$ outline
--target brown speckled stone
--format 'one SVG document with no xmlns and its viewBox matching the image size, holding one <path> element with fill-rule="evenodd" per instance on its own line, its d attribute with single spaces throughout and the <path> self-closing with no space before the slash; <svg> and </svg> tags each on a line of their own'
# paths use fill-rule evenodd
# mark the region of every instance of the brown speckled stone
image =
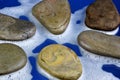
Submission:
<svg viewBox="0 0 120 80">
<path fill-rule="evenodd" d="M 33 15 L 37 18 L 42 25 L 48 29 L 51 33 L 55 34 L 59 34 L 63 33 L 66 29 L 68 24 L 69 23 L 71 14 L 69 5 L 68 0 L 44 0 L 40 2 L 33 7 L 32 11 Z"/>
<path fill-rule="evenodd" d="M 88 27 L 94 29 L 106 31 L 110 31 L 116 29 L 118 26 L 120 21 L 119 14 L 117 10 L 112 1 L 113 0 L 96 0 L 94 3 L 89 6 L 88 7 L 86 11 L 86 18 L 85 22 Z"/>
<path fill-rule="evenodd" d="M 19 47 L 17 45 L 6 43 L 2 43 L 4 44 L 0 44 L 0 75 L 11 73 L 16 71 L 22 68 L 26 65 L 27 59 L 25 52 Z"/>
<path fill-rule="evenodd" d="M 61 80 L 76 80 L 81 76 L 82 72 L 82 66 L 80 61 L 76 54 L 70 49 L 64 46 L 57 44 L 54 44 L 50 45 L 46 47 L 43 49 L 42 50 L 38 56 L 38 64 L 46 71 L 50 74 L 60 79 Z"/>
<path fill-rule="evenodd" d="M 34 24 L 30 23 L 32 22 L 17 19 L 10 16 L 5 15 L 0 13 L 0 39 L 3 40 L 10 40 L 17 41 L 26 39 L 31 37 L 35 34 L 36 30 L 36 26 L 35 28 Z"/>
<path fill-rule="evenodd" d="M 120 58 L 120 37 L 115 36 L 111 35 L 108 35 L 103 33 L 87 30 L 89 31 L 85 31 L 81 33 L 80 34 L 78 37 L 78 42 L 80 46 L 86 50 L 96 54 L 110 57 L 119 58 Z"/>
</svg>

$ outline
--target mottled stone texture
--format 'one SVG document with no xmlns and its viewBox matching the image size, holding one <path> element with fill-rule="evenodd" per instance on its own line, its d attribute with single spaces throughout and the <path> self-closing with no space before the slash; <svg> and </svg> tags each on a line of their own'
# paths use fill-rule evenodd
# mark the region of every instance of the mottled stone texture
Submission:
<svg viewBox="0 0 120 80">
<path fill-rule="evenodd" d="M 71 14 L 69 5 L 68 0 L 44 0 L 40 2 L 33 7 L 32 11 L 33 15 L 37 18 L 42 25 L 48 29 L 51 33 L 55 34 L 59 34 L 63 33 L 66 29 L 68 24 L 69 23 Z"/>
<path fill-rule="evenodd" d="M 106 31 L 110 31 L 116 29 L 118 26 L 120 22 L 119 14 L 117 10 L 112 1 L 113 0 L 96 0 L 93 4 L 89 5 L 86 11 L 86 18 L 85 22 L 88 27 L 94 29 Z"/>
<path fill-rule="evenodd" d="M 31 37 L 35 34 L 36 30 L 36 28 L 32 22 L 31 24 L 31 22 L 18 19 L 14 18 L 13 17 L 2 14 L 0 14 L 0 39 L 3 40 L 10 40 L 17 41 L 26 39 Z"/>
<path fill-rule="evenodd" d="M 70 49 L 64 46 L 57 44 L 52 44 L 54 45 L 50 45 L 46 47 L 43 49 L 42 50 L 38 56 L 38 64 L 46 71 L 50 74 L 62 80 L 76 80 L 81 76 L 82 72 L 82 66 L 80 61 L 76 54 Z"/>
</svg>

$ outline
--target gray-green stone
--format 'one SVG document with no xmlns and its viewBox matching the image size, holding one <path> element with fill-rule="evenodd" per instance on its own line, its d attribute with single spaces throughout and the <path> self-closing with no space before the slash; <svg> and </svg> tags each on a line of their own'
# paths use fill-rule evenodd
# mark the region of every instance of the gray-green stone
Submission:
<svg viewBox="0 0 120 80">
<path fill-rule="evenodd" d="M 63 33 L 66 29 L 70 20 L 71 12 L 70 13 L 70 8 L 68 0 L 44 0 L 40 2 L 33 7 L 32 11 L 33 15 L 37 18 L 42 25 L 48 29 L 51 33 L 55 34 L 59 34 Z"/>
<path fill-rule="evenodd" d="M 96 54 L 110 57 L 119 58 L 120 58 L 120 37 L 111 35 L 108 35 L 103 33 L 87 30 L 89 31 L 85 31 L 79 34 L 78 38 L 78 42 L 80 46 L 86 50 Z"/>
<path fill-rule="evenodd" d="M 10 16 L 5 15 L 0 13 L 0 39 L 3 40 L 15 40 L 13 41 L 23 40 L 31 37 L 35 34 L 36 30 L 36 26 L 35 28 L 34 24 L 31 23 L 31 22 L 18 19 L 14 18 Z"/>
<path fill-rule="evenodd" d="M 27 59 L 26 55 L 22 48 L 21 48 L 16 45 L 7 43 L 2 43 L 4 44 L 0 44 L 0 75 L 11 73 L 16 71 L 22 68 L 26 65 Z"/>
</svg>

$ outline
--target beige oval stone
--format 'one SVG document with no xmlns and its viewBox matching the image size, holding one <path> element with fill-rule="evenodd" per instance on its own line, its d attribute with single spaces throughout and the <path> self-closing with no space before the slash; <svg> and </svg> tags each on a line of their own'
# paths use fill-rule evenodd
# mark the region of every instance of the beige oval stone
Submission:
<svg viewBox="0 0 120 80">
<path fill-rule="evenodd" d="M 0 44 L 0 75 L 11 73 L 21 69 L 22 68 L 26 65 L 27 59 L 26 55 L 22 48 L 21 48 L 16 45 L 7 43 L 2 43 L 4 44 Z"/>
<path fill-rule="evenodd" d="M 85 22 L 88 27 L 94 29 L 106 31 L 110 31 L 116 29 L 118 27 L 120 19 L 119 18 L 119 14 L 115 6 L 112 1 L 113 0 L 96 0 L 95 2 L 88 6 L 87 10 L 86 11 L 86 18 Z"/>
<path fill-rule="evenodd" d="M 70 20 L 70 18 L 71 14 L 68 0 L 44 0 L 40 2 L 33 7 L 32 12 L 34 16 L 38 19 L 40 23 L 48 29 L 51 33 L 55 34 L 59 34 L 63 33 L 66 29 Z"/>
<path fill-rule="evenodd" d="M 26 21 L 14 18 L 10 16 L 3 14 L 0 13 L 0 39 L 3 40 L 11 40 L 16 41 L 23 40 L 27 39 L 31 37 L 35 34 L 36 30 L 36 29 L 35 25 L 28 21 Z"/>
<path fill-rule="evenodd" d="M 120 58 L 120 37 L 115 36 L 111 35 L 109 35 L 102 33 L 94 31 L 87 30 L 89 31 L 85 31 L 81 33 L 80 34 L 78 37 L 78 42 L 80 46 L 86 50 L 96 54 L 110 57 L 119 58 Z"/>
<path fill-rule="evenodd" d="M 57 44 L 52 44 L 54 45 L 50 45 L 46 47 L 43 49 L 42 50 L 39 54 L 38 57 L 38 63 L 40 66 L 41 67 L 50 74 L 60 79 L 65 80 L 76 80 L 81 76 L 82 72 L 82 66 L 79 59 L 75 53 L 76 52 L 74 52 L 70 49 L 64 46 Z"/>
</svg>

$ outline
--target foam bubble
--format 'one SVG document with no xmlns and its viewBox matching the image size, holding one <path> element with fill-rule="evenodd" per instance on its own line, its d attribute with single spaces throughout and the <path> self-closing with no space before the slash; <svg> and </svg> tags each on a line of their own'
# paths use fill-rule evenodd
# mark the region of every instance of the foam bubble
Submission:
<svg viewBox="0 0 120 80">
<path fill-rule="evenodd" d="M 53 76 L 48 73 L 42 68 L 41 68 L 37 62 L 36 61 L 37 65 L 37 68 L 40 74 L 41 73 L 42 74 L 50 80 L 61 80 Z"/>
<path fill-rule="evenodd" d="M 83 68 L 83 72 L 81 78 L 80 76 L 79 80 L 89 80 L 87 79 L 92 80 L 119 80 L 119 79 L 113 76 L 113 75 L 102 70 L 101 68 L 104 63 L 97 61 L 89 59 L 84 57 L 80 57 L 81 62 L 83 67 L 81 68 Z"/>
<path fill-rule="evenodd" d="M 90 28 L 89 28 L 86 26 L 85 25 L 85 30 L 91 30 L 104 33 L 110 35 L 114 35 L 118 32 L 119 28 L 119 27 L 112 31 L 106 31 L 94 30 Z"/>
<path fill-rule="evenodd" d="M 92 60 L 100 62 L 104 64 L 119 64 L 120 62 L 120 60 L 115 58 L 105 56 L 101 56 L 87 51 L 81 47 L 80 47 L 82 55 L 87 58 L 92 59 Z"/>
<path fill-rule="evenodd" d="M 22 15 L 24 15 L 28 17 L 30 21 L 34 23 L 36 26 L 37 30 L 35 34 L 32 38 L 22 41 L 6 41 L 0 40 L 0 43 L 12 43 L 17 45 L 21 47 L 26 53 L 28 57 L 31 56 L 35 56 L 38 54 L 33 54 L 32 50 L 37 46 L 42 43 L 48 38 L 54 40 L 60 44 L 66 43 L 70 42 L 69 43 L 78 45 L 77 41 L 77 37 L 79 34 L 80 33 L 85 30 L 86 26 L 84 23 L 86 10 L 87 7 L 85 7 L 77 11 L 73 14 L 71 14 L 71 19 L 67 29 L 66 30 L 63 34 L 59 35 L 54 35 L 52 34 L 38 22 L 32 14 L 31 11 L 32 11 L 32 7 L 41 0 L 20 0 L 18 1 L 22 4 L 20 6 L 14 7 L 8 7 L 1 9 L 0 8 L 0 13 L 6 14 L 14 17 L 18 18 Z M 99 56 L 97 55 L 90 54 L 86 51 L 82 50 L 82 52 L 83 56 L 81 57 L 80 58 L 81 61 L 83 66 L 83 71 L 82 76 L 78 79 L 81 80 L 115 80 L 119 80 L 111 74 L 103 71 L 101 68 L 104 63 L 114 64 L 119 65 L 119 60 L 111 58 Z M 31 74 L 31 66 L 28 62 L 27 65 L 22 69 L 14 73 L 9 74 L 11 75 L 10 77 L 8 73 L 8 75 L 0 76 L 0 80 L 31 80 L 32 75 Z M 48 74 L 46 75 L 43 73 L 46 72 L 41 69 L 43 68 L 39 68 L 38 71 L 47 77 L 52 80 L 57 78 L 55 78 L 53 77 Z M 107 33 L 105 34 L 109 34 L 113 35 L 118 31 L 118 27 L 115 31 Z M 80 24 L 76 24 L 76 21 L 80 20 Z"/>
</svg>

